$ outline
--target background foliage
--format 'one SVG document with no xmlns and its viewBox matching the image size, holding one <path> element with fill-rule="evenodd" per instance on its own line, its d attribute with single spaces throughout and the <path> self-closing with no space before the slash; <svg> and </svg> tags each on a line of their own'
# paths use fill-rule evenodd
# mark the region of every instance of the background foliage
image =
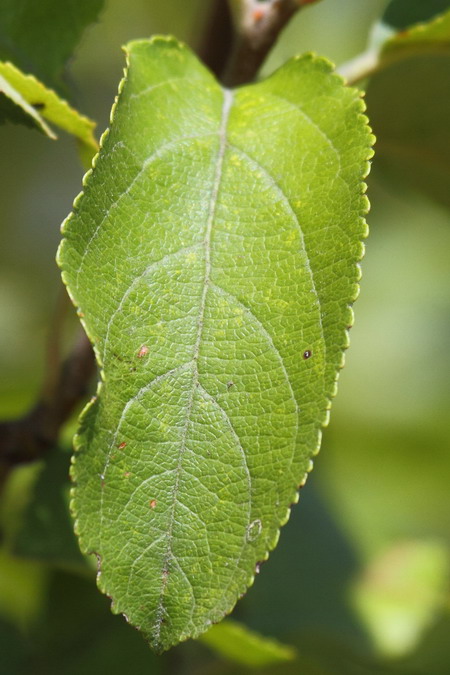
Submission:
<svg viewBox="0 0 450 675">
<path fill-rule="evenodd" d="M 447 346 L 450 329 L 448 190 L 438 188 L 448 173 L 448 125 L 443 110 L 449 106 L 448 77 L 450 52 L 444 40 L 438 50 L 425 51 L 380 72 L 369 82 L 367 100 L 380 146 L 370 179 L 371 228 L 347 366 L 340 378 L 340 390 L 315 468 L 274 553 L 246 597 L 239 604 L 232 618 L 297 649 L 298 657 L 268 667 L 266 672 L 306 674 L 401 673 L 436 675 L 447 673 L 450 661 L 449 628 L 450 463 L 448 419 L 450 355 Z M 65 478 L 73 426 L 65 431 L 63 445 L 43 464 L 16 469 L 1 500 L 2 548 L 0 552 L 0 673 L 122 673 L 240 673 L 249 668 L 218 639 L 208 639 L 214 650 L 192 640 L 162 657 L 155 657 L 135 631 L 109 612 L 108 600 L 97 593 L 93 571 L 80 555 L 70 533 Z M 78 191 L 82 172 L 72 138 L 62 135 L 57 144 L 29 129 L 8 125 L 0 128 L 2 198 L 0 268 L 0 312 L 4 318 L 0 339 L 1 380 L 0 411 L 3 417 L 22 414 L 36 398 L 43 372 L 46 335 L 59 290 L 59 273 L 53 261 L 61 223 Z M 164 2 L 108 0 L 98 20 L 84 34 L 65 80 L 73 104 L 105 128 L 123 64 L 119 44 L 157 32 L 170 32 L 194 45 L 205 16 L 205 2 L 174 0 Z M 381 0 L 326 0 L 300 13 L 289 26 L 264 68 L 267 73 L 291 55 L 312 49 L 341 64 L 366 48 L 369 32 L 387 3 Z M 396 134 L 396 153 L 382 148 L 390 134 Z M 401 148 L 393 125 L 404 131 Z M 403 118 L 413 111 L 416 117 L 411 125 Z M 67 321 L 67 346 L 74 327 Z"/>
</svg>

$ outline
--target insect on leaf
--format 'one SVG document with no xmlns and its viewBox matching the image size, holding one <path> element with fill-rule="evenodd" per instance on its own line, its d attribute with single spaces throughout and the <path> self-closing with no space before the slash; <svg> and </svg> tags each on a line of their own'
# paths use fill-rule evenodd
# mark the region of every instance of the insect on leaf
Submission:
<svg viewBox="0 0 450 675">
<path fill-rule="evenodd" d="M 186 47 L 169 37 L 128 44 L 128 68 L 102 149 L 66 224 L 59 256 L 63 276 L 94 346 L 103 376 L 97 399 L 85 410 L 76 442 L 73 509 L 83 551 L 96 553 L 99 560 L 98 586 L 113 599 L 113 611 L 124 613 L 158 651 L 204 631 L 227 614 L 254 579 L 256 565 L 273 549 L 319 446 L 352 321 L 351 304 L 357 295 L 367 201 L 363 194 L 372 139 L 357 91 L 345 87 L 326 60 L 308 55 L 291 60 L 266 81 L 232 91 L 224 90 Z"/>
</svg>

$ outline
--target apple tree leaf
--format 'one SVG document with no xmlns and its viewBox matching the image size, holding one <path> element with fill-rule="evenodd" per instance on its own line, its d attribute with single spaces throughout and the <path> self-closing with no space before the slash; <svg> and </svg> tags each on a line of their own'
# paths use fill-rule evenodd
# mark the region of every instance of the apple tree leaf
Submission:
<svg viewBox="0 0 450 675">
<path fill-rule="evenodd" d="M 102 148 L 64 227 L 59 259 L 65 281 L 96 352 L 102 379 L 96 399 L 85 409 L 76 441 L 73 508 L 82 550 L 98 555 L 100 589 L 112 598 L 112 608 L 140 629 L 157 652 L 199 634 L 228 614 L 253 580 L 258 563 L 273 549 L 319 447 L 322 426 L 326 424 L 352 321 L 351 303 L 357 298 L 367 205 L 364 182 L 373 141 L 358 91 L 346 87 L 327 61 L 309 54 L 292 59 L 267 80 L 232 91 L 225 90 L 187 48 L 169 37 L 130 43 L 127 48 L 128 67 Z"/>
</svg>

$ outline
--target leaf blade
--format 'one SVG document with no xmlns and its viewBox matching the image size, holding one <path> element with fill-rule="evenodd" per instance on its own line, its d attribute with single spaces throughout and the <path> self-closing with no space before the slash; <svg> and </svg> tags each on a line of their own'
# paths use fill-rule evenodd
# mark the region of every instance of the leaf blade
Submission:
<svg viewBox="0 0 450 675">
<path fill-rule="evenodd" d="M 356 298 L 366 204 L 360 181 L 367 168 L 370 141 L 358 94 L 343 87 L 327 62 L 308 56 L 292 61 L 265 82 L 230 93 L 222 89 L 187 49 L 171 39 L 130 44 L 129 67 L 109 133 L 82 198 L 76 201 L 74 215 L 66 221 L 59 258 L 65 279 L 94 345 L 104 373 L 99 399 L 85 412 L 74 469 L 76 486 L 74 504 L 83 547 L 102 557 L 99 586 L 114 599 L 114 611 L 123 612 L 144 631 L 155 649 L 165 649 L 179 640 L 200 633 L 224 616 L 253 580 L 255 565 L 273 548 L 320 442 L 320 428 L 325 422 L 352 316 L 348 304 Z M 337 194 L 342 224 L 325 226 L 333 244 L 316 255 L 318 227 L 335 212 Z M 305 157 L 318 158 L 330 181 L 324 184 L 322 172 L 296 170 Z M 340 279 L 331 283 L 323 271 L 329 264 Z M 114 165 L 122 169 L 108 182 L 108 173 Z M 114 286 L 113 301 L 105 273 Z M 105 302 L 109 312 L 94 311 Z M 342 110 L 333 118 L 337 99 Z M 106 208 L 95 207 L 99 196 Z"/>
<path fill-rule="evenodd" d="M 211 628 L 199 638 L 201 642 L 215 651 L 227 660 L 233 661 L 239 664 L 254 667 L 266 667 L 273 664 L 284 663 L 295 660 L 297 653 L 293 647 L 282 644 L 271 638 L 264 637 L 248 628 L 244 625 L 230 619 L 227 619 Z"/>
<path fill-rule="evenodd" d="M 450 98 L 447 75 L 450 57 L 450 10 L 424 23 L 411 26 L 406 30 L 393 36 L 382 45 L 380 56 L 380 70 L 371 77 L 367 90 L 367 100 L 376 134 L 379 138 L 377 160 L 382 170 L 380 178 L 393 177 L 403 183 L 410 184 L 413 189 L 418 188 L 441 203 L 448 205 L 448 166 L 449 138 L 447 122 L 450 108 Z M 388 104 L 391 114 L 385 115 L 385 109 Z"/>
<path fill-rule="evenodd" d="M 0 60 L 11 61 L 19 68 L 26 72 L 32 73 L 52 88 L 63 89 L 62 76 L 63 67 L 72 54 L 86 26 L 97 19 L 104 5 L 103 0 L 66 0 L 63 4 L 52 0 L 43 0 L 37 3 L 32 0 L 2 0 L 2 21 L 0 25 Z"/>
<path fill-rule="evenodd" d="M 66 132 L 75 136 L 81 143 L 83 155 L 88 165 L 99 148 L 93 132 L 96 124 L 73 108 L 52 90 L 47 88 L 38 80 L 34 76 L 25 74 L 9 62 L 0 62 L 0 91 L 25 113 L 30 122 L 35 124 L 41 131 L 52 139 L 57 138 L 53 132 L 46 123 L 45 119 L 58 126 Z M 0 103 L 1 122 L 5 119 L 15 121 L 13 110 L 10 115 Z"/>
</svg>

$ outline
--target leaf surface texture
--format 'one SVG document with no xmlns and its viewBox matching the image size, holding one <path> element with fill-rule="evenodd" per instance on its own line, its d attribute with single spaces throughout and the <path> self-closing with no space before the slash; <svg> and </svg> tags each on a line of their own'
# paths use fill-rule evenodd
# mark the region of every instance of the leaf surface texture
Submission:
<svg viewBox="0 0 450 675">
<path fill-rule="evenodd" d="M 253 579 L 256 565 L 271 551 L 318 449 L 352 321 L 351 304 L 357 294 L 367 203 L 362 190 L 372 141 L 357 91 L 345 88 L 327 61 L 309 55 L 291 60 L 266 81 L 231 92 L 223 89 L 188 49 L 171 39 L 160 38 L 128 45 L 128 70 L 94 169 L 63 228 L 64 237 L 59 256 L 65 280 L 96 351 L 103 372 L 99 395 L 83 414 L 73 472 L 76 485 L 73 504 L 82 549 L 99 557 L 99 587 L 113 599 L 113 608 L 145 633 L 153 647 L 159 651 L 189 636 L 197 636 L 228 613 Z"/>
</svg>

